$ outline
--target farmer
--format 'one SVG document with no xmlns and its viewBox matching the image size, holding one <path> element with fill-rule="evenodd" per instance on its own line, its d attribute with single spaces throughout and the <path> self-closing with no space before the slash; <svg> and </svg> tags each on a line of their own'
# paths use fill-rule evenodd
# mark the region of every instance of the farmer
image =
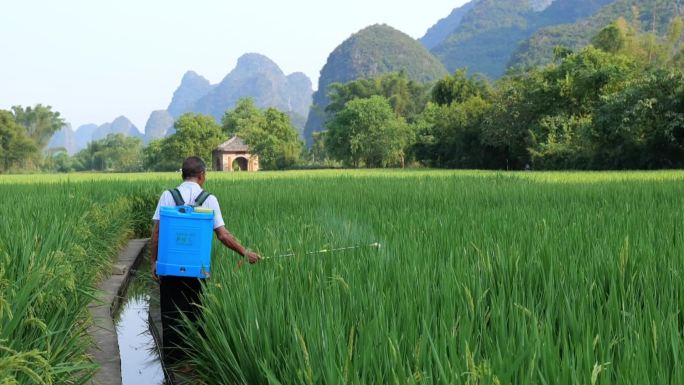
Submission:
<svg viewBox="0 0 684 385">
<path fill-rule="evenodd" d="M 160 207 L 177 205 L 170 191 L 165 191 L 160 198 L 153 219 L 154 225 L 152 234 L 151 259 L 151 270 L 152 276 L 160 285 L 160 299 L 163 336 L 162 350 L 165 363 L 170 366 L 178 363 L 184 358 L 183 341 L 177 330 L 180 325 L 181 312 L 187 316 L 191 321 L 197 320 L 200 310 L 199 306 L 202 287 L 201 280 L 196 278 L 168 276 L 158 277 L 156 273 L 156 268 L 159 234 Z M 206 179 L 206 165 L 201 158 L 194 156 L 188 158 L 183 162 L 182 169 L 183 182 L 177 189 L 186 205 L 194 205 L 197 198 L 203 191 L 203 186 Z M 214 218 L 213 229 L 219 241 L 242 256 L 248 258 L 249 262 L 253 264 L 260 260 L 260 256 L 241 245 L 225 227 L 218 201 L 213 195 L 209 195 L 200 206 L 214 210 Z"/>
</svg>

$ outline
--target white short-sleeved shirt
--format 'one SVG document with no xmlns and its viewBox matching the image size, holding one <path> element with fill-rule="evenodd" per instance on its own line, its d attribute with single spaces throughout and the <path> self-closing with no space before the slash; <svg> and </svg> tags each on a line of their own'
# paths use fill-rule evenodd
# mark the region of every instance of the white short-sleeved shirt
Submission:
<svg viewBox="0 0 684 385">
<path fill-rule="evenodd" d="M 196 199 L 203 190 L 196 182 L 184 182 L 179 186 L 177 187 L 183 199 L 187 205 L 193 205 Z M 214 229 L 225 226 L 218 201 L 215 196 L 210 195 L 201 206 L 202 207 L 212 209 L 214 212 Z M 176 205 L 172 195 L 169 191 L 165 191 L 161 196 L 153 216 L 154 221 L 160 221 L 160 207 L 175 207 Z"/>
</svg>

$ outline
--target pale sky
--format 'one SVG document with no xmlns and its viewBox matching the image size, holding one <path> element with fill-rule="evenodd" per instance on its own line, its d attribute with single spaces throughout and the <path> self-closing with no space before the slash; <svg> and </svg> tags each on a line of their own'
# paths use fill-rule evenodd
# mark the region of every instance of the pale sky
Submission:
<svg viewBox="0 0 684 385">
<path fill-rule="evenodd" d="M 392 0 L 352 0 L 338 1 L 310 0 L 270 1 L 248 0 L 237 2 L 213 0 L 182 1 L 178 0 L 124 0 L 112 1 L 90 0 L 24 0 L 18 1 L 4 0 L 0 5 L 0 109 L 7 109 L 13 105 L 33 105 L 37 103 L 52 105 L 74 128 L 87 123 L 101 124 L 122 115 L 127 116 L 142 131 L 151 110 L 167 108 L 184 72 L 192 69 L 215 84 L 236 66 L 237 58 L 248 52 L 262 53 L 275 61 L 287 74 L 300 71 L 310 77 L 316 89 L 319 73 L 333 49 L 352 34 L 371 24 L 386 23 L 416 38 L 422 37 L 428 28 L 467 0 L 427 0 L 407 2 Z"/>
</svg>

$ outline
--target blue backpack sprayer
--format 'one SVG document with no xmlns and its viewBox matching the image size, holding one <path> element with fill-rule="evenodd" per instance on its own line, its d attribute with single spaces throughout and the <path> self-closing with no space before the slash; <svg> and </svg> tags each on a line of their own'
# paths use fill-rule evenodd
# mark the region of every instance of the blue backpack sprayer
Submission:
<svg viewBox="0 0 684 385">
<path fill-rule="evenodd" d="M 157 272 L 158 276 L 170 276 L 204 278 L 209 278 L 211 270 L 211 254 L 213 235 L 214 214 L 213 210 L 200 207 L 211 194 L 204 190 L 197 198 L 194 205 L 186 205 L 178 189 L 168 190 L 172 194 L 176 207 L 160 207 L 159 245 L 158 249 Z"/>
</svg>

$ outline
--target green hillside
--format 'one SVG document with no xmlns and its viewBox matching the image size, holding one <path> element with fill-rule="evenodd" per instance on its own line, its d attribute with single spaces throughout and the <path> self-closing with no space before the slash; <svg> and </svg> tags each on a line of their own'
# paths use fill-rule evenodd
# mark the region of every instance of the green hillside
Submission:
<svg viewBox="0 0 684 385">
<path fill-rule="evenodd" d="M 424 36 L 419 39 L 424 46 L 430 50 L 434 48 L 446 39 L 460 24 L 464 16 L 476 5 L 478 0 L 473 0 L 460 7 L 454 9 L 449 16 L 440 20 L 428 30 Z"/>
<path fill-rule="evenodd" d="M 431 50 L 445 65 L 450 72 L 466 67 L 472 72 L 479 72 L 495 79 L 504 73 L 512 55 L 520 43 L 525 41 L 537 31 L 548 26 L 574 22 L 590 15 L 612 0 L 557 0 L 553 2 L 545 1 L 515 0 L 481 0 L 464 16 L 456 29 L 440 44 Z"/>
<path fill-rule="evenodd" d="M 321 71 L 318 90 L 313 97 L 314 106 L 311 111 L 306 125 L 305 134 L 306 139 L 310 140 L 313 132 L 322 130 L 325 122 L 324 111 L 329 101 L 327 96 L 328 86 L 334 83 L 343 83 L 358 79 L 374 77 L 385 73 L 403 71 L 412 79 L 423 82 L 429 82 L 445 76 L 447 72 L 443 65 L 420 43 L 404 33 L 386 25 L 373 25 L 354 34 L 334 50 L 329 56 L 327 62 Z"/>
<path fill-rule="evenodd" d="M 677 1 L 667 0 L 617 0 L 602 8 L 591 16 L 571 24 L 559 25 L 542 29 L 535 33 L 514 52 L 508 66 L 531 66 L 547 64 L 552 58 L 554 47 L 563 46 L 576 50 L 589 44 L 590 40 L 604 27 L 620 17 L 625 18 L 629 23 L 640 25 L 642 30 L 655 32 L 659 35 L 665 34 L 673 16 L 681 15 L 684 8 Z"/>
</svg>

